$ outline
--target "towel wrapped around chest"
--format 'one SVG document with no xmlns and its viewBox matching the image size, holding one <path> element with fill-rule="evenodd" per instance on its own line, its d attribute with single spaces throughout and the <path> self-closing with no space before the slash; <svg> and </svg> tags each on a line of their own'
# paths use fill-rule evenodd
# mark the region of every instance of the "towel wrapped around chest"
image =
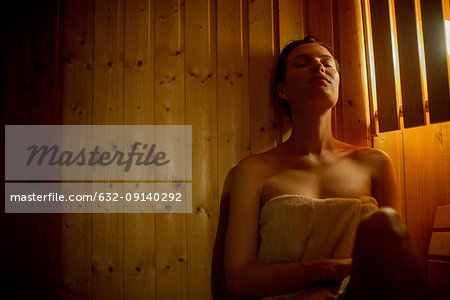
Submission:
<svg viewBox="0 0 450 300">
<path fill-rule="evenodd" d="M 271 199 L 260 209 L 259 232 L 260 242 L 257 255 L 257 263 L 269 263 L 298 262 L 333 258 L 337 259 L 351 257 L 357 227 L 362 217 L 378 209 L 378 205 L 374 197 L 366 196 L 359 199 L 355 198 L 333 198 L 319 199 L 298 195 L 282 195 Z M 265 298 L 263 299 L 290 299 L 294 294 Z M 295 297 L 310 294 L 312 290 L 308 289 L 295 293 Z"/>
</svg>

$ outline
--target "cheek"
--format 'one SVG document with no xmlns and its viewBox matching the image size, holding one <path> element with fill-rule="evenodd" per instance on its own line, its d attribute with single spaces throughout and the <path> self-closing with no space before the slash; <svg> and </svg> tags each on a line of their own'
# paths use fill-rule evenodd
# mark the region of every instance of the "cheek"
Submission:
<svg viewBox="0 0 450 300">
<path fill-rule="evenodd" d="M 334 84 L 335 86 L 339 86 L 340 82 L 340 78 L 339 73 L 336 72 L 336 73 L 332 75 L 334 80 Z"/>
</svg>

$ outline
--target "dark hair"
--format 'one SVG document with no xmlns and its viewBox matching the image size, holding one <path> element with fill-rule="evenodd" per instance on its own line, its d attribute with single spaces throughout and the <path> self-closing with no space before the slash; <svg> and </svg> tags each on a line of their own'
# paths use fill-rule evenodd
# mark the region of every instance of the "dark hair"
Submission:
<svg viewBox="0 0 450 300">
<path fill-rule="evenodd" d="M 300 45 L 310 43 L 314 43 L 324 47 L 330 52 L 334 58 L 334 54 L 330 46 L 316 39 L 313 36 L 309 35 L 304 38 L 300 40 L 295 40 L 288 43 L 283 49 L 278 59 L 275 76 L 275 89 L 277 97 L 281 100 L 282 108 L 286 113 L 289 117 L 292 122 L 292 116 L 290 106 L 288 102 L 284 99 L 280 99 L 278 92 L 278 84 L 283 83 L 285 79 L 286 67 L 286 58 L 294 49 Z M 335 60 L 337 65 L 337 69 L 339 70 L 339 65 L 336 59 Z"/>
</svg>

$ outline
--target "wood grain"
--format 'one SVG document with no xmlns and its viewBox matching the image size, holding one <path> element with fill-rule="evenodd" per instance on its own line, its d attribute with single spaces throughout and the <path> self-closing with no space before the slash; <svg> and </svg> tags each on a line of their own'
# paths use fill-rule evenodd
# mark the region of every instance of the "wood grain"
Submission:
<svg viewBox="0 0 450 300">
<path fill-rule="evenodd" d="M 398 109 L 397 105 L 393 63 L 392 45 L 390 32 L 389 5 L 387 0 L 376 1 L 371 0 L 370 5 L 372 29 L 373 46 L 375 67 L 376 87 L 378 112 L 379 130 L 382 132 L 399 129 Z"/>
<path fill-rule="evenodd" d="M 449 77 L 447 63 L 447 58 L 445 40 L 445 34 L 443 18 L 443 9 L 441 1 L 425 1 L 421 0 L 420 2 L 422 17 L 422 22 L 426 69 L 427 75 L 428 97 L 431 123 L 441 122 L 450 120 L 450 100 Z"/>
<path fill-rule="evenodd" d="M 191 125 L 194 133 L 192 144 L 192 162 L 195 167 L 192 174 L 193 186 L 193 194 L 192 213 L 187 215 L 187 261 L 189 266 L 188 271 L 188 291 L 187 295 L 189 299 L 207 299 L 211 297 L 210 286 L 212 253 L 215 231 L 215 221 L 214 214 L 218 209 L 217 159 L 218 155 L 217 142 L 217 72 L 216 61 L 217 57 L 216 44 L 216 13 L 215 1 L 207 0 L 208 1 L 187 2 L 185 7 L 186 21 L 185 35 L 186 45 L 186 123 Z"/>
<path fill-rule="evenodd" d="M 399 63 L 401 84 L 402 100 L 404 126 L 407 128 L 426 124 L 423 97 L 421 86 L 421 81 L 420 66 L 416 26 L 416 22 L 414 0 L 395 0 L 395 8 L 397 32 L 397 40 L 399 56 Z"/>
<path fill-rule="evenodd" d="M 442 152 L 442 134 L 440 125 L 431 125 L 423 127 L 404 129 L 405 192 L 407 221 L 407 226 L 412 238 L 418 249 L 418 253 L 422 259 L 425 259 L 433 225 L 433 219 L 436 207 L 445 204 L 444 183 L 444 172 L 442 164 L 443 155 L 447 155 Z"/>
<path fill-rule="evenodd" d="M 93 90 L 93 125 L 122 125 L 124 101 L 123 97 L 124 51 L 124 2 L 111 0 L 95 3 L 94 20 L 94 67 Z M 92 216 L 92 299 L 122 299 L 124 290 L 123 281 L 123 234 L 123 214 L 100 213 Z M 118 166 L 104 168 L 93 169 L 93 178 L 112 178 L 123 179 Z M 94 134 L 93 141 L 101 145 L 110 144 L 110 139 L 117 136 L 120 132 L 115 132 L 112 128 L 108 128 L 99 135 Z M 123 183 L 105 183 L 101 185 L 101 192 L 116 192 L 122 195 L 123 189 Z"/>
<path fill-rule="evenodd" d="M 172 0 L 170 1 L 155 1 L 155 124 L 166 125 L 164 124 L 177 125 L 185 124 L 186 118 L 185 79 L 185 12 L 184 3 Z M 156 255 L 156 299 L 187 299 L 188 290 L 187 233 L 186 228 L 187 216 L 183 214 L 161 213 L 155 215 L 156 225 L 155 251 Z"/>
<path fill-rule="evenodd" d="M 87 125 L 92 124 L 93 116 L 93 66 L 94 2 L 90 0 L 80 1 L 64 1 L 64 24 L 63 53 L 63 89 L 62 122 L 68 125 Z M 92 214 L 62 214 L 61 219 L 62 241 L 62 268 L 61 273 L 62 281 L 61 299 L 92 299 L 92 276 L 91 272 L 92 246 Z"/>
<path fill-rule="evenodd" d="M 154 28 L 154 0 L 125 0 L 124 38 L 125 42 L 124 47 L 124 105 L 123 112 L 125 125 L 153 125 L 155 120 L 154 105 L 154 47 L 155 43 Z M 124 288 L 123 299 L 155 299 L 156 291 L 155 215 L 150 213 L 128 213 L 123 216 L 124 228 L 123 261 L 124 267 L 123 280 Z M 140 193 L 146 194 L 154 190 L 154 184 L 149 183 L 125 182 L 123 192 Z M 129 136 L 124 137 L 129 144 L 133 143 L 146 137 L 150 139 L 150 134 L 136 127 Z M 125 173 L 124 179 L 128 181 L 128 176 L 142 180 L 147 180 L 154 177 L 149 171 L 137 170 L 131 174 Z"/>
<path fill-rule="evenodd" d="M 367 82 L 367 74 L 365 62 L 364 44 L 361 5 L 360 1 L 354 0 L 338 1 L 338 6 L 340 59 L 341 99 L 342 105 L 340 118 L 342 123 L 342 139 L 351 144 L 363 146 L 367 146 L 371 145 L 370 134 L 369 105 L 368 101 Z"/>
<path fill-rule="evenodd" d="M 249 2 L 248 10 L 249 34 L 249 87 L 250 97 L 251 135 L 251 153 L 259 153 L 271 148 L 281 141 L 281 126 L 279 117 L 274 114 L 275 108 L 274 90 L 273 79 L 275 67 L 275 57 L 279 52 L 278 32 L 275 32 L 276 20 L 274 15 L 277 9 L 272 0 L 256 0 Z"/>
</svg>

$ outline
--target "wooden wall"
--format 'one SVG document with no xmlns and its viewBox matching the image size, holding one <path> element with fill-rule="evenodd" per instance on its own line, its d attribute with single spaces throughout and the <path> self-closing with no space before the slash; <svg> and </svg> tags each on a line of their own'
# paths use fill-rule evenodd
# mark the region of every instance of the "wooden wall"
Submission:
<svg viewBox="0 0 450 300">
<path fill-rule="evenodd" d="M 8 287 L 18 298 L 79 299 L 209 299 L 212 250 L 219 213 L 219 197 L 227 171 L 244 157 L 270 148 L 284 140 L 290 126 L 273 97 L 272 79 L 275 59 L 286 41 L 312 34 L 333 46 L 341 64 L 341 98 L 334 112 L 333 129 L 337 137 L 358 145 L 371 146 L 361 5 L 359 0 L 177 0 L 47 0 L 10 2 L 3 9 L 4 37 L 2 84 L 2 124 L 191 124 L 193 129 L 193 212 L 189 214 L 128 214 L 2 215 Z M 376 137 L 374 146 L 389 151 L 397 165 L 402 186 L 403 212 L 417 244 L 424 250 L 435 204 L 450 203 L 449 123 L 398 131 Z"/>
<path fill-rule="evenodd" d="M 380 134 L 374 138 L 374 147 L 383 150 L 391 156 L 396 167 L 401 199 L 401 215 L 406 224 L 418 251 L 420 257 L 425 261 L 431 235 L 436 206 L 450 204 L 450 122 L 437 124 L 433 124 L 420 127 L 410 128 Z"/>
</svg>

